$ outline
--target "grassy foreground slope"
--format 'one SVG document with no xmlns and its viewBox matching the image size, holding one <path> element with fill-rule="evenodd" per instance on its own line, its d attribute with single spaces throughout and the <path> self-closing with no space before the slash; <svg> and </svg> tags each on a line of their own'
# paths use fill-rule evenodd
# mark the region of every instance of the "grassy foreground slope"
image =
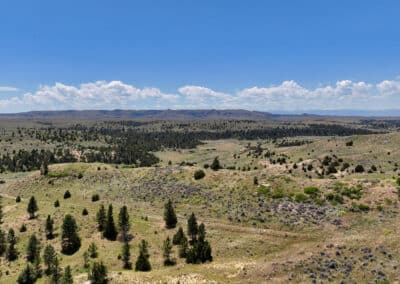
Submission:
<svg viewBox="0 0 400 284">
<path fill-rule="evenodd" d="M 400 265 L 398 198 L 396 180 L 398 173 L 395 163 L 400 160 L 398 145 L 400 134 L 386 134 L 336 138 L 307 137 L 295 138 L 309 142 L 301 145 L 284 147 L 277 146 L 280 141 L 255 141 L 221 140 L 208 142 L 193 149 L 173 151 L 168 150 L 157 153 L 161 160 L 159 167 L 133 168 L 95 163 L 75 163 L 51 165 L 49 176 L 41 176 L 39 171 L 16 173 L 3 173 L 0 187 L 5 221 L 2 227 L 6 231 L 11 227 L 17 232 L 19 257 L 16 262 L 1 261 L 1 283 L 14 283 L 25 264 L 25 252 L 29 236 L 34 233 L 40 238 L 42 247 L 49 242 L 60 252 L 60 235 L 51 240 L 45 239 L 44 224 L 48 213 L 54 217 L 57 235 L 64 215 L 68 213 L 76 217 L 82 242 L 80 250 L 72 256 L 62 255 L 61 266 L 71 265 L 75 283 L 87 282 L 87 272 L 83 267 L 83 254 L 91 242 L 95 242 L 99 250 L 99 257 L 108 267 L 111 283 L 283 283 L 338 282 L 353 283 L 376 282 L 398 282 Z M 204 222 L 213 251 L 214 262 L 192 266 L 177 257 L 177 266 L 163 267 L 162 242 L 168 236 L 172 237 L 176 229 L 166 230 L 163 219 L 163 205 L 169 198 L 173 201 L 178 217 L 178 225 L 186 229 L 186 220 L 191 212 L 195 213 L 199 222 Z M 117 258 L 121 253 L 122 242 L 105 240 L 97 230 L 95 216 L 101 202 L 105 205 L 113 204 L 115 218 L 121 206 L 127 205 L 131 216 L 132 250 L 132 262 L 137 258 L 139 241 L 145 238 L 149 243 L 150 261 L 153 267 L 152 272 L 137 272 L 122 269 L 122 262 Z M 217 156 L 226 169 L 216 171 L 205 169 L 206 176 L 198 181 L 193 178 L 194 172 Z M 326 156 L 339 160 L 336 173 L 326 173 L 322 177 L 317 174 Z M 39 206 L 38 219 L 29 220 L 26 210 L 28 200 L 34 194 Z M 357 173 L 353 170 L 359 164 L 364 166 L 365 172 Z M 92 202 L 92 194 L 100 194 L 100 201 Z M 63 199 L 65 190 L 71 191 L 71 198 Z M 18 232 L 22 224 L 26 224 L 27 232 Z M 276 152 L 270 159 L 264 155 L 269 151 Z M 279 157 L 285 157 L 284 164 L 274 161 Z M 341 166 L 347 162 L 350 168 L 342 171 Z M 37 283 L 46 283 L 49 278 L 43 277 Z M 256 154 L 258 142 L 263 154 Z M 56 200 L 60 200 L 60 207 L 53 207 Z M 84 208 L 90 213 L 86 216 L 81 215 Z M 367 173 L 373 164 L 378 169 Z M 18 195 L 23 199 L 19 204 L 15 200 Z M 353 141 L 353 146 L 345 146 L 348 141 Z M 173 253 L 177 256 L 177 246 Z"/>
</svg>

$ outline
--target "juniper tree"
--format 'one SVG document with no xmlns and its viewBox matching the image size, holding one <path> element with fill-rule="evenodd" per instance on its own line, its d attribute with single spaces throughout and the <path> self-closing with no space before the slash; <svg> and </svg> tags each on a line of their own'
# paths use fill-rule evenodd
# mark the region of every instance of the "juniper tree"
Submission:
<svg viewBox="0 0 400 284">
<path fill-rule="evenodd" d="M 179 227 L 178 231 L 175 233 L 173 237 L 173 241 L 172 241 L 174 245 L 178 245 L 180 244 L 182 239 L 186 237 L 182 228 L 183 227 Z"/>
<path fill-rule="evenodd" d="M 198 227 L 196 218 L 194 213 L 192 213 L 188 220 L 188 234 L 191 238 L 191 244 L 194 244 L 195 240 L 196 242 L 196 238 L 198 231 Z"/>
<path fill-rule="evenodd" d="M 211 169 L 215 171 L 216 171 L 222 168 L 218 159 L 218 157 L 215 157 L 211 165 L 210 166 Z"/>
<path fill-rule="evenodd" d="M 30 263 L 35 263 L 40 256 L 40 243 L 35 234 L 32 234 L 28 242 L 28 244 L 26 254 L 27 261 L 32 262 Z"/>
<path fill-rule="evenodd" d="M 56 208 L 60 206 L 60 204 L 59 200 L 56 200 L 54 203 L 54 207 L 56 207 Z"/>
<path fill-rule="evenodd" d="M 96 215 L 96 219 L 98 224 L 98 231 L 102 232 L 104 230 L 106 223 L 106 213 L 105 208 L 103 204 L 101 204 L 99 210 Z"/>
<path fill-rule="evenodd" d="M 173 228 L 175 228 L 177 223 L 177 218 L 171 200 L 167 200 L 169 201 L 165 204 L 164 215 L 164 220 L 168 229 Z"/>
<path fill-rule="evenodd" d="M 151 269 L 151 265 L 149 261 L 148 244 L 145 240 L 142 240 L 140 244 L 139 245 L 139 253 L 135 266 L 135 270 L 138 271 L 150 271 Z"/>
<path fill-rule="evenodd" d="M 88 250 L 88 254 L 90 258 L 97 258 L 98 254 L 97 247 L 95 243 L 93 242 L 89 245 Z"/>
<path fill-rule="evenodd" d="M 54 221 L 49 214 L 47 217 L 45 226 L 46 236 L 47 239 L 52 239 L 54 236 Z"/>
<path fill-rule="evenodd" d="M 57 257 L 56 252 L 53 246 L 49 245 L 47 245 L 44 250 L 43 255 L 43 260 L 46 267 L 45 273 L 49 276 L 52 272 L 54 264 L 55 258 Z"/>
<path fill-rule="evenodd" d="M 7 241 L 5 232 L 0 228 L 0 257 L 4 255 L 6 251 L 7 247 Z"/>
<path fill-rule="evenodd" d="M 130 260 L 131 256 L 130 251 L 130 246 L 128 242 L 125 242 L 122 247 L 122 254 L 123 268 L 126 269 L 130 269 L 132 268 L 132 264 Z"/>
<path fill-rule="evenodd" d="M 124 205 L 120 210 L 118 218 L 118 223 L 121 235 L 121 237 L 124 242 L 128 241 L 128 236 L 130 228 L 129 214 L 128 211 L 127 206 Z"/>
<path fill-rule="evenodd" d="M 79 236 L 77 232 L 78 228 L 75 220 L 70 214 L 66 214 L 68 215 L 65 215 L 64 220 L 62 226 L 61 243 L 62 253 L 69 255 L 71 255 L 78 251 L 81 245 L 81 241 Z"/>
<path fill-rule="evenodd" d="M 16 247 L 15 247 L 17 242 L 13 228 L 9 229 L 9 230 L 7 238 L 8 246 L 6 254 L 6 257 L 8 261 L 13 261 L 17 259 L 18 257 L 18 253 Z"/>
<path fill-rule="evenodd" d="M 88 277 L 90 281 L 90 283 L 95 284 L 104 284 L 108 283 L 107 269 L 103 262 L 97 262 L 93 263 L 93 264 L 91 269 L 90 269 Z"/>
<path fill-rule="evenodd" d="M 35 214 L 39 209 L 37 205 L 37 203 L 34 196 L 32 196 L 29 201 L 27 209 L 28 214 L 29 212 L 29 217 L 30 219 L 34 219 L 35 218 Z"/>
<path fill-rule="evenodd" d="M 37 278 L 36 272 L 33 266 L 29 263 L 27 263 L 25 268 L 24 269 L 19 275 L 17 281 L 18 284 L 32 284 L 36 282 Z"/>
<path fill-rule="evenodd" d="M 166 266 L 175 265 L 175 262 L 172 258 L 171 260 L 172 247 L 172 243 L 169 237 L 167 237 L 164 241 L 163 245 L 163 249 L 164 265 Z"/>
<path fill-rule="evenodd" d="M 63 277 L 61 283 L 64 284 L 73 284 L 73 279 L 71 269 L 71 268 L 69 265 L 65 268 Z"/>
<path fill-rule="evenodd" d="M 117 235 L 117 231 L 115 225 L 113 215 L 113 208 L 111 204 L 108 206 L 107 217 L 105 227 L 103 232 L 103 236 L 107 239 L 112 241 L 116 240 Z"/>
</svg>

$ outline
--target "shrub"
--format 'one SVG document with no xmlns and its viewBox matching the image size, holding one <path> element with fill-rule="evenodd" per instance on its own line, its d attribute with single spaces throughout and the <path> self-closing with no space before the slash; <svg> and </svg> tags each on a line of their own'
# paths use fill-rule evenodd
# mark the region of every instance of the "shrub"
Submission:
<svg viewBox="0 0 400 284">
<path fill-rule="evenodd" d="M 316 197 L 319 193 L 319 189 L 318 187 L 310 186 L 309 187 L 305 187 L 304 189 L 304 193 L 312 197 Z"/>
<path fill-rule="evenodd" d="M 93 203 L 94 202 L 101 200 L 100 199 L 100 198 L 99 194 L 93 194 L 91 199 Z"/>
<path fill-rule="evenodd" d="M 82 211 L 82 215 L 84 216 L 88 215 L 88 211 L 85 207 Z"/>
<path fill-rule="evenodd" d="M 201 179 L 205 177 L 205 172 L 202 170 L 198 170 L 196 171 L 195 171 L 194 175 L 194 179 L 197 180 Z"/>
<path fill-rule="evenodd" d="M 304 202 L 308 200 L 308 198 L 305 194 L 301 193 L 299 193 L 295 195 L 295 201 L 298 202 Z"/>
<path fill-rule="evenodd" d="M 71 194 L 68 189 L 64 194 L 63 198 L 66 199 L 70 198 L 71 196 Z"/>
<path fill-rule="evenodd" d="M 361 165 L 357 165 L 355 168 L 355 172 L 358 173 L 363 173 L 365 171 L 363 166 Z"/>
</svg>

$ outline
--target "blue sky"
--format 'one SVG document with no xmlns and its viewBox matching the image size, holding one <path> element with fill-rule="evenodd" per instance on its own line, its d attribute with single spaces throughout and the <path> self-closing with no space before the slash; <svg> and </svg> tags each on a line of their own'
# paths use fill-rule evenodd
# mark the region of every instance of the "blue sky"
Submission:
<svg viewBox="0 0 400 284">
<path fill-rule="evenodd" d="M 280 110 L 337 109 L 386 109 L 400 107 L 400 1 L 287 0 L 265 1 L 206 0 L 196 1 L 123 1 L 117 0 L 21 1 L 0 1 L 0 112 L 49 109 L 128 108 L 243 108 L 272 111 Z"/>
</svg>

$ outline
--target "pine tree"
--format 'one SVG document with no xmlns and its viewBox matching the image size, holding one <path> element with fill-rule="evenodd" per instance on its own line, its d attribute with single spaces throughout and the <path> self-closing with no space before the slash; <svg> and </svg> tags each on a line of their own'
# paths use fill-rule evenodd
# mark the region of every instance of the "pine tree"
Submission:
<svg viewBox="0 0 400 284">
<path fill-rule="evenodd" d="M 123 206 L 120 210 L 118 218 L 118 224 L 120 229 L 121 237 L 124 242 L 126 242 L 128 241 L 130 226 L 129 215 L 128 211 L 127 206 Z"/>
<path fill-rule="evenodd" d="M 35 263 L 40 256 L 40 243 L 36 236 L 36 235 L 33 234 L 30 238 L 28 243 L 27 250 L 27 256 L 26 254 L 27 261 L 32 262 L 30 263 Z"/>
<path fill-rule="evenodd" d="M 48 239 L 53 239 L 54 235 L 54 221 L 49 214 L 48 216 L 47 216 L 45 227 L 46 235 L 47 240 Z"/>
<path fill-rule="evenodd" d="M 49 245 L 47 245 L 44 250 L 43 257 L 44 263 L 46 266 L 45 274 L 50 275 L 52 272 L 54 264 L 55 258 L 57 257 L 56 252 L 53 246 Z"/>
<path fill-rule="evenodd" d="M 105 228 L 106 224 L 106 213 L 105 208 L 103 204 L 101 204 L 99 210 L 96 215 L 96 217 L 98 225 L 98 231 L 102 232 Z"/>
<path fill-rule="evenodd" d="M 13 261 L 17 259 L 18 257 L 18 253 L 15 246 L 16 246 L 17 241 L 16 239 L 14 230 L 11 228 L 10 230 L 9 228 L 8 237 L 7 235 L 8 246 L 6 256 L 8 261 Z"/>
<path fill-rule="evenodd" d="M 196 238 L 198 231 L 198 227 L 196 218 L 194 213 L 192 213 L 188 220 L 188 234 L 191 238 L 191 244 L 194 244 L 195 240 L 196 242 Z"/>
<path fill-rule="evenodd" d="M 169 237 L 167 237 L 166 241 L 165 239 L 163 245 L 163 249 L 164 265 L 166 266 L 175 265 L 175 262 L 172 258 L 171 260 L 172 247 L 172 243 Z"/>
<path fill-rule="evenodd" d="M 113 215 L 113 208 L 111 204 L 110 204 L 108 208 L 107 214 L 107 218 L 106 223 L 104 230 L 103 235 L 106 239 L 114 241 L 115 240 L 116 240 L 117 235 L 117 231 L 115 225 Z"/>
<path fill-rule="evenodd" d="M 132 264 L 130 260 L 131 255 L 130 252 L 130 246 L 128 242 L 125 242 L 123 245 L 122 250 L 122 254 L 123 268 L 126 269 L 130 269 L 132 268 Z"/>
<path fill-rule="evenodd" d="M 64 284 L 73 284 L 73 280 L 71 268 L 69 265 L 65 268 L 63 277 L 61 283 Z"/>
<path fill-rule="evenodd" d="M 108 283 L 107 269 L 106 269 L 105 265 L 101 262 L 97 262 L 93 263 L 93 264 L 91 269 L 90 269 L 88 277 L 90 281 L 90 283 L 95 284 L 104 284 Z"/>
<path fill-rule="evenodd" d="M 135 270 L 138 271 L 149 271 L 151 270 L 151 266 L 149 261 L 148 244 L 145 240 L 142 240 L 140 244 L 139 245 L 139 253 L 135 266 Z"/>
<path fill-rule="evenodd" d="M 183 227 L 179 227 L 178 231 L 176 233 L 173 237 L 173 243 L 174 245 L 178 245 L 180 244 L 182 239 L 186 237 L 182 228 Z"/>
<path fill-rule="evenodd" d="M 213 257 L 212 256 L 212 250 L 210 245 L 208 241 L 205 241 L 202 246 L 202 248 L 200 252 L 199 253 L 200 260 L 203 262 L 210 261 L 212 261 Z"/>
<path fill-rule="evenodd" d="M 202 243 L 205 241 L 206 230 L 205 232 L 205 225 L 202 223 L 201 223 L 198 228 L 198 240 L 201 244 Z"/>
<path fill-rule="evenodd" d="M 57 284 L 61 282 L 62 274 L 62 270 L 60 266 L 58 257 L 56 256 L 54 260 L 53 267 L 51 275 L 52 283 Z"/>
<path fill-rule="evenodd" d="M 0 257 L 5 255 L 4 254 L 6 253 L 7 245 L 6 235 L 4 231 L 0 228 Z"/>
<path fill-rule="evenodd" d="M 39 210 L 37 204 L 37 203 L 34 196 L 32 196 L 29 201 L 27 209 L 28 214 L 29 212 L 29 217 L 30 219 L 34 219 L 35 217 L 35 213 Z"/>
<path fill-rule="evenodd" d="M 62 253 L 69 255 L 71 255 L 78 251 L 81 245 L 81 241 L 79 237 L 77 232 L 78 228 L 75 220 L 70 214 L 66 214 L 68 215 L 65 215 L 64 220 L 62 226 L 62 236 L 61 234 L 62 242 L 61 240 Z"/>
<path fill-rule="evenodd" d="M 188 242 L 186 237 L 185 237 L 183 238 L 182 238 L 180 243 L 179 246 L 179 257 L 182 258 L 186 258 L 187 256 L 188 246 Z"/>
<path fill-rule="evenodd" d="M 93 242 L 89 245 L 88 250 L 88 254 L 90 258 L 97 258 L 98 255 L 97 248 L 96 244 Z"/>
<path fill-rule="evenodd" d="M 171 200 L 167 200 L 169 201 L 165 204 L 164 215 L 164 220 L 168 229 L 173 228 L 175 228 L 177 223 L 177 218 Z"/>
<path fill-rule="evenodd" d="M 17 282 L 19 284 L 32 284 L 36 282 L 37 278 L 37 276 L 35 270 L 31 264 L 29 263 L 27 263 L 27 264 L 23 271 L 22 271 L 18 277 Z"/>
</svg>

